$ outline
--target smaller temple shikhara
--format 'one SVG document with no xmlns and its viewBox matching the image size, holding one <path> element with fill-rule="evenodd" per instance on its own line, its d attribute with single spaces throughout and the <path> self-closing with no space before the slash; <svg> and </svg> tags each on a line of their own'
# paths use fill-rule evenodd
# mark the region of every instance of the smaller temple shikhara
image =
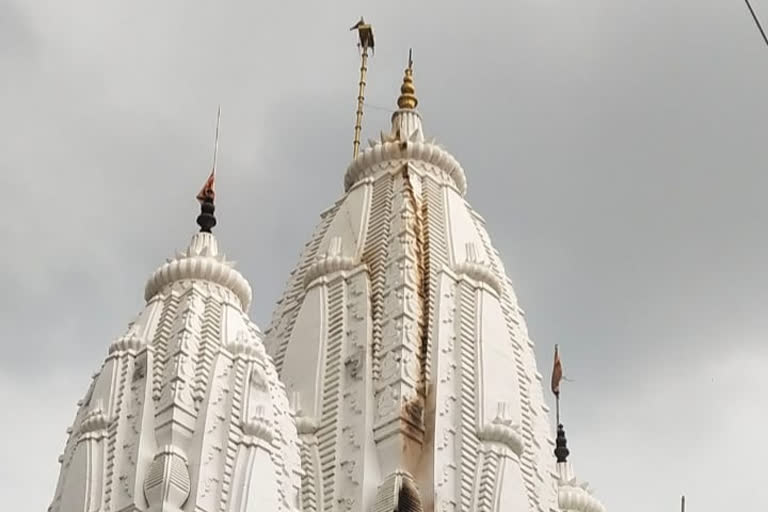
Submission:
<svg viewBox="0 0 768 512">
<path fill-rule="evenodd" d="M 362 60 L 352 161 L 344 174 L 345 194 L 322 214 L 264 334 L 247 316 L 253 289 L 220 250 L 214 234 L 216 151 L 212 171 L 199 195 L 198 230 L 187 247 L 156 270 L 145 285 L 145 308 L 110 348 L 81 402 L 60 461 L 62 470 L 49 512 L 262 512 L 473 512 L 477 511 L 604 512 L 604 508 L 585 484 L 578 483 L 569 462 L 564 429 L 558 419 L 555 439 L 523 312 L 481 218 L 465 199 L 467 183 L 464 169 L 445 148 L 425 138 L 414 83 L 414 64 L 410 53 L 391 128 L 360 151 L 367 61 L 374 44 L 372 27 L 361 19 L 352 29 L 358 32 Z M 552 381 L 557 398 L 562 371 L 558 354 Z"/>
</svg>

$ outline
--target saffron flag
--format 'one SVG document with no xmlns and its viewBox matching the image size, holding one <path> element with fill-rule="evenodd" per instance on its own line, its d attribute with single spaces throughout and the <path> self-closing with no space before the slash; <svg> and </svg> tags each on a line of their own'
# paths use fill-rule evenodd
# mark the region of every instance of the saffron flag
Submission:
<svg viewBox="0 0 768 512">
<path fill-rule="evenodd" d="M 551 383 L 551 389 L 553 393 L 556 397 L 559 397 L 560 389 L 560 383 L 563 378 L 563 373 L 561 360 L 559 354 L 558 347 L 556 344 L 555 346 L 554 363 L 552 372 Z"/>
<path fill-rule="evenodd" d="M 198 201 L 202 202 L 209 198 L 212 202 L 215 197 L 215 170 L 214 168 L 200 191 L 196 197 Z"/>
</svg>

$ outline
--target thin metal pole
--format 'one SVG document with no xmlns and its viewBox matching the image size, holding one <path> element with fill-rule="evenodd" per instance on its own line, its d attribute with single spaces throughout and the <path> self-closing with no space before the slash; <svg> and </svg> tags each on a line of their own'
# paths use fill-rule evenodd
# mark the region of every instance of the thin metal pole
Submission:
<svg viewBox="0 0 768 512">
<path fill-rule="evenodd" d="M 685 512 L 685 497 L 683 494 L 681 497 L 681 512 Z"/>
<path fill-rule="evenodd" d="M 766 45 L 768 45 L 768 37 L 765 32 L 749 0 L 744 0 L 759 30 Z"/>
<path fill-rule="evenodd" d="M 560 424 L 560 399 L 559 392 L 556 396 L 556 423 L 558 427 Z"/>
<path fill-rule="evenodd" d="M 368 47 L 364 45 L 362 47 L 362 56 L 360 72 L 360 76 L 356 117 L 355 132 L 353 146 L 353 158 L 357 156 L 359 152 L 360 141 L 360 137 L 362 126 L 364 99 L 364 94 L 366 83 L 367 62 L 368 56 Z"/>
<path fill-rule="evenodd" d="M 221 108 L 219 104 L 217 114 L 216 129 L 215 134 L 214 151 L 213 156 L 212 173 L 216 173 L 217 157 L 219 142 L 219 135 L 221 112 Z"/>
</svg>

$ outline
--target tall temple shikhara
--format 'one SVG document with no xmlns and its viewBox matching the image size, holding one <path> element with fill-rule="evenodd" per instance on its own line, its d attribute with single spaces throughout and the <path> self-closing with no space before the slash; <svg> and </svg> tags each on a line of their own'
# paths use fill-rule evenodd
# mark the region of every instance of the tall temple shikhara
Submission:
<svg viewBox="0 0 768 512">
<path fill-rule="evenodd" d="M 464 169 L 448 151 L 425 137 L 409 61 L 390 130 L 356 155 L 344 174 L 344 195 L 325 212 L 289 281 L 268 328 L 263 334 L 247 317 L 252 287 L 223 255 L 211 230 L 215 226 L 212 177 L 201 195 L 200 229 L 187 249 L 165 263 L 150 277 L 145 290 L 146 306 L 123 336 L 114 341 L 80 405 L 63 454 L 51 512 L 246 512 L 250 511 L 311 512 L 519 512 L 604 512 L 585 484 L 578 484 L 569 462 L 564 430 L 558 427 L 556 444 L 523 312 L 481 218 L 464 199 L 467 186 Z"/>
</svg>

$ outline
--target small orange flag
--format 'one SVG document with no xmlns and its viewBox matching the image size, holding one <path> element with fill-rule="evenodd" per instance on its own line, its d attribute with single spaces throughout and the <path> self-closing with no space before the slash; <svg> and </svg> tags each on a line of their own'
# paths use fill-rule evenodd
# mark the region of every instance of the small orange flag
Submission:
<svg viewBox="0 0 768 512">
<path fill-rule="evenodd" d="M 553 393 L 556 397 L 559 397 L 560 389 L 560 383 L 563 377 L 563 373 L 561 360 L 559 354 L 558 347 L 556 344 L 555 347 L 554 362 L 551 380 L 551 389 Z"/>
<path fill-rule="evenodd" d="M 209 198 L 212 200 L 215 198 L 215 168 L 211 173 L 200 191 L 196 197 L 198 201 L 202 202 Z"/>
</svg>

